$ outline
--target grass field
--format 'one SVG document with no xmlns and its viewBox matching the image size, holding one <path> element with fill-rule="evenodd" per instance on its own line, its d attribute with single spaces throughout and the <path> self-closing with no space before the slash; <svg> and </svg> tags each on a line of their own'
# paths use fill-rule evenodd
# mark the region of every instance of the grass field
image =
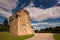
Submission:
<svg viewBox="0 0 60 40">
<path fill-rule="evenodd" d="M 33 34 L 31 35 L 19 36 L 10 36 L 8 32 L 0 32 L 0 40 L 22 40 L 33 37 L 34 35 Z"/>
<path fill-rule="evenodd" d="M 54 36 L 55 40 L 60 40 L 60 33 L 54 33 Z"/>
</svg>

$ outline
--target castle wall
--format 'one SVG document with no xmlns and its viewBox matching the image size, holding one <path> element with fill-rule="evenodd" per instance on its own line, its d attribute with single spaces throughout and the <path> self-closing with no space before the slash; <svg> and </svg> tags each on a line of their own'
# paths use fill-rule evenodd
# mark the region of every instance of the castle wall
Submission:
<svg viewBox="0 0 60 40">
<path fill-rule="evenodd" d="M 17 15 L 12 16 L 12 19 L 14 19 L 10 21 L 10 33 L 16 35 L 20 36 L 21 35 L 25 35 L 32 34 L 33 30 L 32 32 L 31 23 L 31 19 L 29 13 L 25 10 L 21 10 L 21 11 L 16 14 Z"/>
<path fill-rule="evenodd" d="M 20 30 L 19 34 L 22 35 L 27 35 L 27 30 L 26 25 L 27 27 L 26 22 L 26 18 L 24 12 L 21 12 L 20 15 L 21 16 L 17 19 L 19 19 L 18 23 L 19 21 L 19 26 L 17 27 L 21 27 L 17 30 Z M 25 26 L 25 27 L 24 28 L 24 26 Z"/>
<path fill-rule="evenodd" d="M 10 23 L 10 33 L 14 35 L 17 35 L 18 33 L 17 22 L 16 20 L 12 20 Z"/>
</svg>

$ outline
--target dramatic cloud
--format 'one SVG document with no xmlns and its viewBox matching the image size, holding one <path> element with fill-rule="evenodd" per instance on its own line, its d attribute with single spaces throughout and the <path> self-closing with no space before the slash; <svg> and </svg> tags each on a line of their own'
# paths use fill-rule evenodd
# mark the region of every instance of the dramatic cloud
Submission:
<svg viewBox="0 0 60 40">
<path fill-rule="evenodd" d="M 12 9 L 13 9 L 17 6 L 18 2 L 18 0 L 0 0 L 0 16 L 4 16 L 8 18 L 8 17 L 12 15 L 12 11 L 11 13 Z"/>
<path fill-rule="evenodd" d="M 54 25 L 55 26 L 60 24 L 60 22 L 49 23 L 47 22 L 42 22 L 40 23 L 32 23 L 31 25 L 35 26 L 42 25 L 48 25 L 53 26 Z"/>
<path fill-rule="evenodd" d="M 10 18 L 8 17 L 12 15 L 11 11 L 7 11 L 9 12 L 2 10 L 0 10 L 0 16 L 5 16 L 3 17 Z"/>
<path fill-rule="evenodd" d="M 49 23 L 47 22 L 42 22 L 40 23 L 33 23 L 32 25 L 34 29 L 38 29 L 45 28 L 53 27 L 60 26 L 60 22 Z"/>
<path fill-rule="evenodd" d="M 34 21 L 41 21 L 51 18 L 56 18 L 60 17 L 60 7 L 57 7 L 56 6 L 49 8 L 45 9 L 41 9 L 34 7 L 28 7 L 24 8 L 27 9 L 30 13 L 31 16 Z"/>
<path fill-rule="evenodd" d="M 55 6 L 45 9 L 43 8 L 42 10 L 41 8 L 33 6 L 35 5 L 34 2 L 33 2 L 34 0 L 31 0 L 31 2 L 29 3 L 29 5 L 23 9 L 27 9 L 30 12 L 31 18 L 33 19 L 33 21 L 43 21 L 43 20 L 46 20 L 46 19 L 53 18 L 54 19 L 55 18 L 55 19 L 60 17 L 60 6 L 58 6 L 56 4 L 60 2 L 60 0 L 58 0 L 58 2 L 57 2 L 57 0 L 52 0 L 50 2 L 54 1 L 55 2 L 56 1 L 56 3 Z M 42 5 L 38 5 L 39 6 L 42 7 L 43 4 Z M 41 2 L 43 2 L 42 0 Z M 39 0 L 38 0 L 39 1 Z M 49 1 L 48 1 L 49 2 Z M 54 3 L 53 4 L 54 4 Z"/>
<path fill-rule="evenodd" d="M 39 7 L 37 8 L 33 6 L 35 5 L 31 2 L 32 3 L 28 5 L 30 6 L 25 7 L 24 9 L 28 10 L 30 13 L 30 15 L 33 20 L 34 21 L 38 21 L 39 22 L 41 23 L 32 23 L 33 28 L 35 29 L 39 29 L 43 28 L 52 27 L 60 26 L 60 22 L 54 22 L 56 23 L 51 22 L 53 23 L 44 22 L 40 22 L 41 21 L 46 20 L 50 18 L 53 18 L 50 20 L 55 19 L 60 17 L 60 6 L 55 6 L 45 9 L 40 9 Z"/>
<path fill-rule="evenodd" d="M 60 3 L 60 0 L 58 0 L 58 3 Z"/>
<path fill-rule="evenodd" d="M 60 17 L 60 6 L 56 5 L 59 4 L 60 4 L 60 0 L 58 0 L 58 3 L 57 0 L 47 0 L 49 1 L 45 0 L 29 0 L 31 1 L 27 0 L 22 0 L 24 1 L 20 0 L 0 0 L 0 16 L 4 16 L 2 17 L 10 18 L 8 17 L 12 15 L 12 12 L 13 8 L 15 13 L 18 9 L 23 8 L 29 11 L 30 13 L 30 15 L 33 21 L 38 21 L 38 22 L 49 19 L 50 18 L 55 19 Z M 47 26 L 51 26 L 60 25 L 60 23 L 52 23 L 54 22 L 50 23 L 46 22 L 42 22 L 40 23 L 36 23 L 32 24 L 35 28 L 35 26 L 38 27 L 40 26 L 40 29 L 42 27 L 43 28 Z M 0 19 L 1 19 L 0 22 L 0 23 L 4 21 L 1 20 L 3 20 L 1 17 Z M 38 28 L 37 27 L 37 29 L 38 29 Z"/>
<path fill-rule="evenodd" d="M 0 7 L 10 10 L 14 9 L 16 6 L 18 2 L 18 0 L 0 0 Z"/>
</svg>

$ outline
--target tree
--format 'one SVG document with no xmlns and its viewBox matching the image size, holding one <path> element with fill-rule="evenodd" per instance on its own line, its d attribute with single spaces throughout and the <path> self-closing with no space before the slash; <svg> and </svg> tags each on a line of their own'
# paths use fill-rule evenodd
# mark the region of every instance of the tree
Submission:
<svg viewBox="0 0 60 40">
<path fill-rule="evenodd" d="M 4 25 L 0 24 L 0 31 L 3 31 L 3 26 Z"/>
<path fill-rule="evenodd" d="M 6 18 L 3 23 L 4 29 L 4 31 L 8 31 L 9 30 L 9 26 L 8 21 Z"/>
</svg>

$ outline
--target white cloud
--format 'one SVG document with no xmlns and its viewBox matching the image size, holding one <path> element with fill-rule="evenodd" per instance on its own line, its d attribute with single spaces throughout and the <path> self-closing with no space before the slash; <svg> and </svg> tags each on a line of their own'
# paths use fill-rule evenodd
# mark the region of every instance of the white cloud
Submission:
<svg viewBox="0 0 60 40">
<path fill-rule="evenodd" d="M 43 22 L 39 23 L 33 23 L 31 24 L 32 26 L 37 25 L 45 25 L 43 24 L 49 25 L 49 23 L 47 22 Z"/>
<path fill-rule="evenodd" d="M 3 17 L 10 18 L 8 17 L 12 15 L 11 11 L 5 12 L 7 11 L 0 10 L 0 16 L 5 16 Z"/>
<path fill-rule="evenodd" d="M 43 26 L 46 27 L 43 25 L 48 25 L 48 27 L 55 27 L 59 25 L 60 23 L 60 22 L 49 23 L 47 22 L 43 22 L 39 23 L 34 23 L 30 24 L 34 27 L 38 27 L 39 25 L 39 27 Z"/>
<path fill-rule="evenodd" d="M 1 15 L 8 18 L 8 17 L 12 15 L 12 11 L 11 13 L 12 9 L 13 9 L 17 6 L 18 2 L 18 0 L 0 0 L 0 15 Z M 7 10 L 7 11 L 6 12 L 6 10 Z"/>
<path fill-rule="evenodd" d="M 5 9 L 11 10 L 16 7 L 16 6 L 18 2 L 18 0 L 0 0 L 0 7 L 7 8 Z"/>
<path fill-rule="evenodd" d="M 54 7 L 56 6 L 50 8 L 44 9 L 42 9 L 34 7 L 28 7 L 24 8 L 27 9 L 30 13 L 31 17 L 36 21 L 41 21 L 45 20 L 49 18 L 56 18 L 60 17 L 60 7 Z"/>
<path fill-rule="evenodd" d="M 59 18 L 60 16 L 60 6 L 56 6 L 58 7 L 54 6 L 46 9 L 42 9 L 34 7 L 34 4 L 32 2 L 28 5 L 30 6 L 25 7 L 24 9 L 28 10 L 30 13 L 31 18 L 33 18 L 33 21 L 41 21 L 51 18 L 55 19 L 53 18 Z M 58 26 L 60 23 L 60 22 L 58 22 L 52 23 L 54 22 L 50 23 L 46 22 L 42 22 L 40 23 L 34 23 L 30 24 L 36 29 L 41 29 L 42 28 L 53 27 Z"/>
<path fill-rule="evenodd" d="M 34 5 L 33 0 L 31 0 L 31 1 L 27 7 L 33 7 Z"/>
<path fill-rule="evenodd" d="M 60 3 L 60 0 L 58 0 L 58 3 Z"/>
<path fill-rule="evenodd" d="M 35 30 L 37 29 L 38 30 L 42 28 L 45 29 L 46 28 L 53 27 L 60 26 L 60 22 L 49 23 L 47 22 L 43 22 L 39 23 L 33 23 L 31 24 Z"/>
</svg>

